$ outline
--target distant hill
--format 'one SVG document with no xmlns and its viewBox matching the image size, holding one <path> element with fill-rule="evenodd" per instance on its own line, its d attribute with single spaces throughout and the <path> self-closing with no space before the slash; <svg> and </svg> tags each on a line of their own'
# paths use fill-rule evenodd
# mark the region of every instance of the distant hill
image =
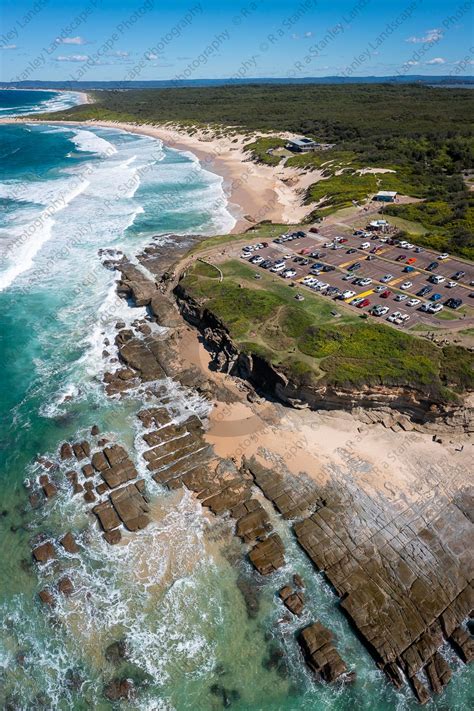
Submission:
<svg viewBox="0 0 474 711">
<path fill-rule="evenodd" d="M 0 82 L 0 88 L 18 88 L 29 89 L 34 88 L 80 90 L 159 88 L 195 87 L 214 86 L 270 84 L 372 84 L 391 83 L 404 84 L 417 83 L 441 85 L 474 86 L 474 77 L 455 77 L 447 75 L 432 76 L 420 75 L 409 75 L 403 76 L 393 75 L 388 76 L 351 77 L 347 78 L 338 76 L 291 78 L 278 78 L 214 79 L 199 79 L 178 81 L 174 80 L 144 81 L 44 81 Z"/>
</svg>

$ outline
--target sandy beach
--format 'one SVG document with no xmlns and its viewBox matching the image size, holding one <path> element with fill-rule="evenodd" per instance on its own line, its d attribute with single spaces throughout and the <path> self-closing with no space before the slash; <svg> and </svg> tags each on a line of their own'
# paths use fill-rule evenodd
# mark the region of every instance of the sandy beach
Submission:
<svg viewBox="0 0 474 711">
<path fill-rule="evenodd" d="M 258 164 L 251 160 L 242 146 L 252 140 L 249 136 L 237 135 L 222 137 L 211 136 L 197 130 L 192 133 L 171 125 L 164 126 L 105 121 L 85 121 L 80 124 L 116 128 L 133 133 L 150 136 L 162 140 L 168 148 L 190 152 L 198 158 L 203 168 L 224 178 L 224 189 L 229 202 L 229 209 L 237 221 L 232 231 L 238 233 L 263 220 L 289 224 L 298 224 L 314 209 L 314 205 L 303 205 L 305 190 L 313 183 L 323 178 L 320 171 L 310 172 L 291 168 Z M 29 122 L 37 120 L 31 117 L 0 119 L 0 123 Z M 69 121 L 48 121 L 47 123 L 75 125 Z M 83 93 L 84 103 L 91 103 L 88 95 Z"/>
</svg>

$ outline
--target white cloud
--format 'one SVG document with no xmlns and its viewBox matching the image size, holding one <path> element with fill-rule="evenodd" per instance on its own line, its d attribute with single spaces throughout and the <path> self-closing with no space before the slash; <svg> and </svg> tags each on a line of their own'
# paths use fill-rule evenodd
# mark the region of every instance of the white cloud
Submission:
<svg viewBox="0 0 474 711">
<path fill-rule="evenodd" d="M 309 31 L 304 33 L 304 36 L 308 38 L 313 36 L 313 32 L 311 31 Z"/>
<path fill-rule="evenodd" d="M 82 45 L 87 44 L 86 40 L 79 36 L 74 37 L 58 38 L 57 41 L 59 44 L 74 45 Z"/>
<path fill-rule="evenodd" d="M 59 55 L 61 56 L 56 57 L 56 61 L 63 62 L 84 62 L 88 60 L 90 56 L 86 55 L 73 55 L 65 56 Z"/>
<path fill-rule="evenodd" d="M 409 60 L 407 63 L 407 65 L 411 66 L 415 66 L 419 64 L 419 62 L 414 60 Z"/>
<path fill-rule="evenodd" d="M 155 60 L 159 58 L 158 55 L 150 52 L 146 54 L 145 58 L 150 61 L 153 60 Z"/>
<path fill-rule="evenodd" d="M 17 49 L 17 45 L 15 44 L 10 44 L 8 45 L 2 45 L 0 48 L 0 49 L 5 50 L 13 50 Z"/>
<path fill-rule="evenodd" d="M 113 51 L 108 53 L 108 56 L 118 57 L 121 58 L 128 58 L 130 53 L 128 51 L 124 51 L 116 50 L 118 51 Z"/>
<path fill-rule="evenodd" d="M 440 57 L 436 57 L 426 62 L 426 64 L 431 65 L 437 65 L 444 64 L 446 60 L 445 59 Z"/>
<path fill-rule="evenodd" d="M 415 36 L 411 36 L 404 41 L 411 43 L 430 43 L 439 41 L 443 36 L 443 30 L 439 28 L 435 28 L 426 31 L 425 35 L 419 37 Z"/>
</svg>

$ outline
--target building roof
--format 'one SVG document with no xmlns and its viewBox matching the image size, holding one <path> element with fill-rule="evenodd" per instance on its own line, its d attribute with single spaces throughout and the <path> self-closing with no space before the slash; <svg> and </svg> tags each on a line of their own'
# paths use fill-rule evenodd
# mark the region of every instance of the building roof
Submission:
<svg viewBox="0 0 474 711">
<path fill-rule="evenodd" d="M 396 191 L 382 191 L 384 190 L 377 192 L 377 196 L 386 197 L 394 197 L 398 194 L 397 193 Z"/>
<path fill-rule="evenodd" d="M 302 137 L 303 138 L 289 139 L 289 143 L 299 146 L 303 147 L 308 145 L 312 145 L 315 144 L 315 140 L 314 142 L 313 140 L 308 138 Z"/>
</svg>

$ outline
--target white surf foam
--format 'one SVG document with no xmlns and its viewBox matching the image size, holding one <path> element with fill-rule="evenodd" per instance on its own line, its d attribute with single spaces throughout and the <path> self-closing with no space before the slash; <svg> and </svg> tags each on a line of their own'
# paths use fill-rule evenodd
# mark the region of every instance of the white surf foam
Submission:
<svg viewBox="0 0 474 711">
<path fill-rule="evenodd" d="M 86 152 L 94 153 L 101 156 L 109 156 L 117 153 L 117 149 L 110 143 L 92 131 L 80 129 L 82 130 L 76 130 L 75 133 L 70 140 L 74 143 L 76 150 Z"/>
</svg>

